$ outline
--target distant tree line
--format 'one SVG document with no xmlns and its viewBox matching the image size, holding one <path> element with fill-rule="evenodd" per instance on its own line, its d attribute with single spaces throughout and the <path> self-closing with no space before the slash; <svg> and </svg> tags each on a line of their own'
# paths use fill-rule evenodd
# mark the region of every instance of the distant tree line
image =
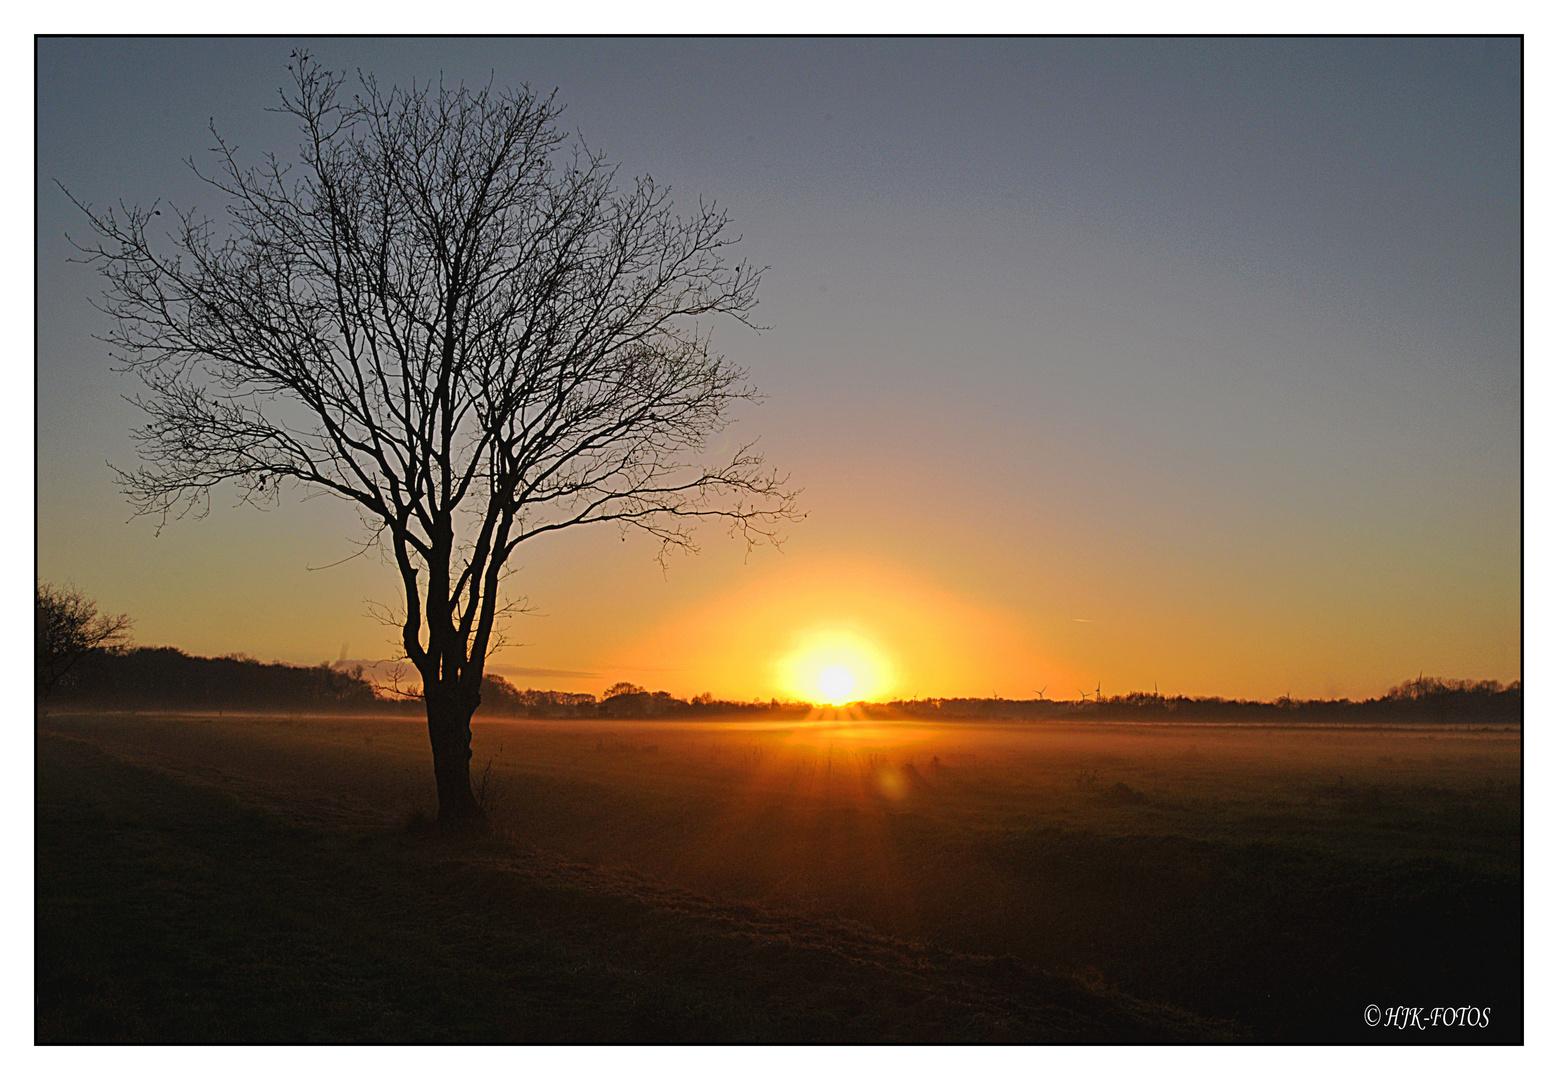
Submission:
<svg viewBox="0 0 1558 1080">
<path fill-rule="evenodd" d="M 118 709 L 397 712 L 413 714 L 423 708 L 419 696 L 378 688 L 359 667 L 345 669 L 325 663 L 312 667 L 258 661 L 240 654 L 214 658 L 192 656 L 174 648 L 99 647 L 88 651 L 57 681 L 52 698 L 64 705 Z M 1521 722 L 1523 707 L 1522 684 L 1420 677 L 1394 687 L 1381 697 L 1360 701 L 1337 699 L 1260 701 L 1214 697 L 1169 696 L 1144 692 L 1076 701 L 964 698 L 921 699 L 863 706 L 865 713 L 883 716 L 894 714 L 950 721 L 1088 719 L 1157 721 L 1402 723 Z M 483 715 L 546 718 L 701 718 L 737 714 L 805 716 L 813 707 L 801 702 L 717 700 L 710 692 L 685 699 L 622 681 L 600 695 L 519 688 L 500 676 L 486 675 L 481 686 Z"/>
<path fill-rule="evenodd" d="M 96 650 L 82 660 L 53 696 L 63 703 L 133 709 L 162 708 L 204 711 L 230 709 L 283 710 L 355 710 L 375 708 L 385 704 L 360 667 L 345 671 L 324 663 L 314 667 L 261 662 L 240 654 L 211 658 L 191 656 L 173 647 Z"/>
<path fill-rule="evenodd" d="M 1141 692 L 1073 701 L 955 698 L 896 701 L 867 710 L 945 719 L 1087 719 L 1229 722 L 1289 722 L 1296 721 L 1356 723 L 1388 722 L 1449 723 L 1478 722 L 1520 723 L 1523 715 L 1522 682 L 1474 681 L 1421 676 L 1398 685 L 1380 697 L 1356 702 L 1347 698 L 1299 700 L 1287 696 L 1271 701 L 1165 695 Z"/>
<path fill-rule="evenodd" d="M 717 699 L 707 692 L 688 699 L 677 698 L 665 691 L 651 691 L 632 683 L 620 682 L 608 688 L 598 699 L 593 695 L 516 688 L 501 677 L 488 675 L 484 678 L 482 693 L 484 713 L 493 714 L 561 718 L 610 717 L 621 718 L 726 716 L 742 713 L 792 713 L 804 716 L 812 707 L 803 703 L 770 701 L 736 702 Z"/>
<path fill-rule="evenodd" d="M 309 666 L 262 662 L 241 654 L 212 658 L 193 656 L 173 647 L 85 647 L 67 672 L 52 681 L 53 701 L 65 706 L 130 710 L 387 712 L 414 715 L 424 708 L 419 694 L 380 688 L 358 666 L 348 669 L 325 663 Z M 748 712 L 790 711 L 804 714 L 810 706 L 792 703 L 720 701 L 708 693 L 686 700 L 624 682 L 610 687 L 599 699 L 595 694 L 518 688 L 500 676 L 486 675 L 481 686 L 483 715 L 557 718 L 709 716 Z"/>
</svg>

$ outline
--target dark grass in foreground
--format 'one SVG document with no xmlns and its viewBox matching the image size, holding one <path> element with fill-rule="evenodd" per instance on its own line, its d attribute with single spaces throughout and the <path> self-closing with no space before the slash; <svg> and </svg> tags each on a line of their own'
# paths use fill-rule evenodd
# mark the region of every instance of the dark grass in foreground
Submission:
<svg viewBox="0 0 1558 1080">
<path fill-rule="evenodd" d="M 767 921 L 934 947 L 925 956 L 1012 956 L 1016 970 L 1058 973 L 1067 982 L 1220 1020 L 1261 1042 L 1519 1042 L 1523 1039 L 1520 733 L 1503 727 L 1345 728 L 1065 724 L 945 725 L 839 717 L 814 724 L 490 721 L 477 725 L 477 771 L 501 797 L 488 808 L 517 851 L 542 852 L 501 873 L 688 910 L 723 904 L 752 926 Z M 52 715 L 41 728 L 193 782 L 329 841 L 302 850 L 308 874 L 381 882 L 389 926 L 409 907 L 392 897 L 420 859 L 437 853 L 403 834 L 407 817 L 432 812 L 425 726 L 391 718 L 126 715 Z M 657 1038 L 1062 1038 L 1021 1011 L 1038 999 L 997 979 L 987 994 L 942 995 L 965 1005 L 919 1014 L 872 1002 L 886 992 L 847 967 L 821 978 L 859 996 L 864 1021 L 830 1005 L 808 1031 L 792 1021 L 812 984 L 800 980 L 767 990 L 760 975 L 679 967 L 697 949 L 656 943 L 652 935 L 598 946 L 611 963 L 654 945 L 668 959 L 640 964 L 755 1007 L 756 1019 L 704 1011 L 717 1036 L 664 1024 Z M 1490 1008 L 1489 1028 L 1400 1032 L 1365 1025 L 1367 1005 Z M 82 888 L 136 874 L 180 890 L 182 880 L 143 856 L 117 871 L 85 871 Z M 450 902 L 453 919 L 515 926 L 501 901 L 477 900 L 469 914 Z M 631 1023 L 610 1015 L 601 1030 L 576 1026 L 566 1038 L 633 1038 Z M 456 861 L 463 868 L 514 864 L 513 852 L 473 849 Z M 571 985 L 562 996 L 605 1009 L 612 996 Z M 571 936 L 552 923 L 549 941 L 610 939 L 594 928 Z M 973 1024 L 969 1003 L 1009 1000 Z M 40 825 L 70 806 L 39 802 Z M 369 838 L 354 864 L 345 836 Z"/>
<path fill-rule="evenodd" d="M 41 1043 L 876 1041 L 1218 1041 L 1241 1036 L 1240 1029 L 1035 970 L 1025 964 L 899 941 L 845 921 L 809 918 L 666 887 L 631 872 L 608 872 L 527 852 L 495 839 L 455 846 L 431 836 L 365 824 L 292 821 L 205 784 L 119 758 L 81 741 L 43 732 L 37 743 L 37 897 L 36 1038 Z"/>
</svg>

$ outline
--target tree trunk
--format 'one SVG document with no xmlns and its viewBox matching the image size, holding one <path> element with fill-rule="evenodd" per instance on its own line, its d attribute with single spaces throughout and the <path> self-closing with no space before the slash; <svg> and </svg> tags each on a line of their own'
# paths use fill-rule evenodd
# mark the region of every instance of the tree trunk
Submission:
<svg viewBox="0 0 1558 1080">
<path fill-rule="evenodd" d="M 480 832 L 489 827 L 486 815 L 473 796 L 470 776 L 471 742 L 470 719 L 475 709 L 463 708 L 438 696 L 429 695 L 426 701 L 438 799 L 438 821 L 440 828 L 446 831 Z"/>
</svg>

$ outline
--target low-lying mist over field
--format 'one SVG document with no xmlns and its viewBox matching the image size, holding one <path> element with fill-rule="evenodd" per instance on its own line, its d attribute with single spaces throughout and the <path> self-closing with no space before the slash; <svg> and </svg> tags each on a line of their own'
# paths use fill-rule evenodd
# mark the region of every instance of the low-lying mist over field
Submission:
<svg viewBox="0 0 1558 1080">
<path fill-rule="evenodd" d="M 1406 998 L 1492 1006 L 1492 1029 L 1440 1037 L 1520 1039 L 1520 733 L 1504 728 L 1171 725 L 1082 722 L 941 724 L 850 710 L 818 710 L 807 719 L 660 721 L 477 719 L 473 771 L 479 796 L 508 850 L 795 916 L 846 920 L 897 941 L 925 943 L 963 955 L 999 957 L 1230 1026 L 1244 1038 L 1357 1042 L 1384 1036 L 1361 1023 L 1365 1005 Z M 49 718 L 47 737 L 79 741 L 193 783 L 209 783 L 290 820 L 418 834 L 437 812 L 425 766 L 425 725 L 405 718 L 74 715 Z M 796 1037 L 828 1038 L 825 1026 Z"/>
</svg>

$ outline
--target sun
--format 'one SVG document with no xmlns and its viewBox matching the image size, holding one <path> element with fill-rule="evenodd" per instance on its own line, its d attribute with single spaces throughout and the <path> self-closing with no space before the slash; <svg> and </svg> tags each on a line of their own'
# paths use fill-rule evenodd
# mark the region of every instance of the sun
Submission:
<svg viewBox="0 0 1558 1080">
<path fill-rule="evenodd" d="M 833 706 L 840 706 L 852 701 L 873 700 L 889 691 L 892 683 L 892 666 L 883 650 L 867 635 L 854 628 L 815 627 L 798 635 L 793 650 L 780 658 L 777 665 L 779 680 L 789 693 L 800 699 Z"/>
<path fill-rule="evenodd" d="M 817 679 L 817 688 L 827 704 L 841 705 L 849 701 L 856 684 L 856 678 L 848 668 L 842 665 L 835 664 L 822 670 Z"/>
</svg>

